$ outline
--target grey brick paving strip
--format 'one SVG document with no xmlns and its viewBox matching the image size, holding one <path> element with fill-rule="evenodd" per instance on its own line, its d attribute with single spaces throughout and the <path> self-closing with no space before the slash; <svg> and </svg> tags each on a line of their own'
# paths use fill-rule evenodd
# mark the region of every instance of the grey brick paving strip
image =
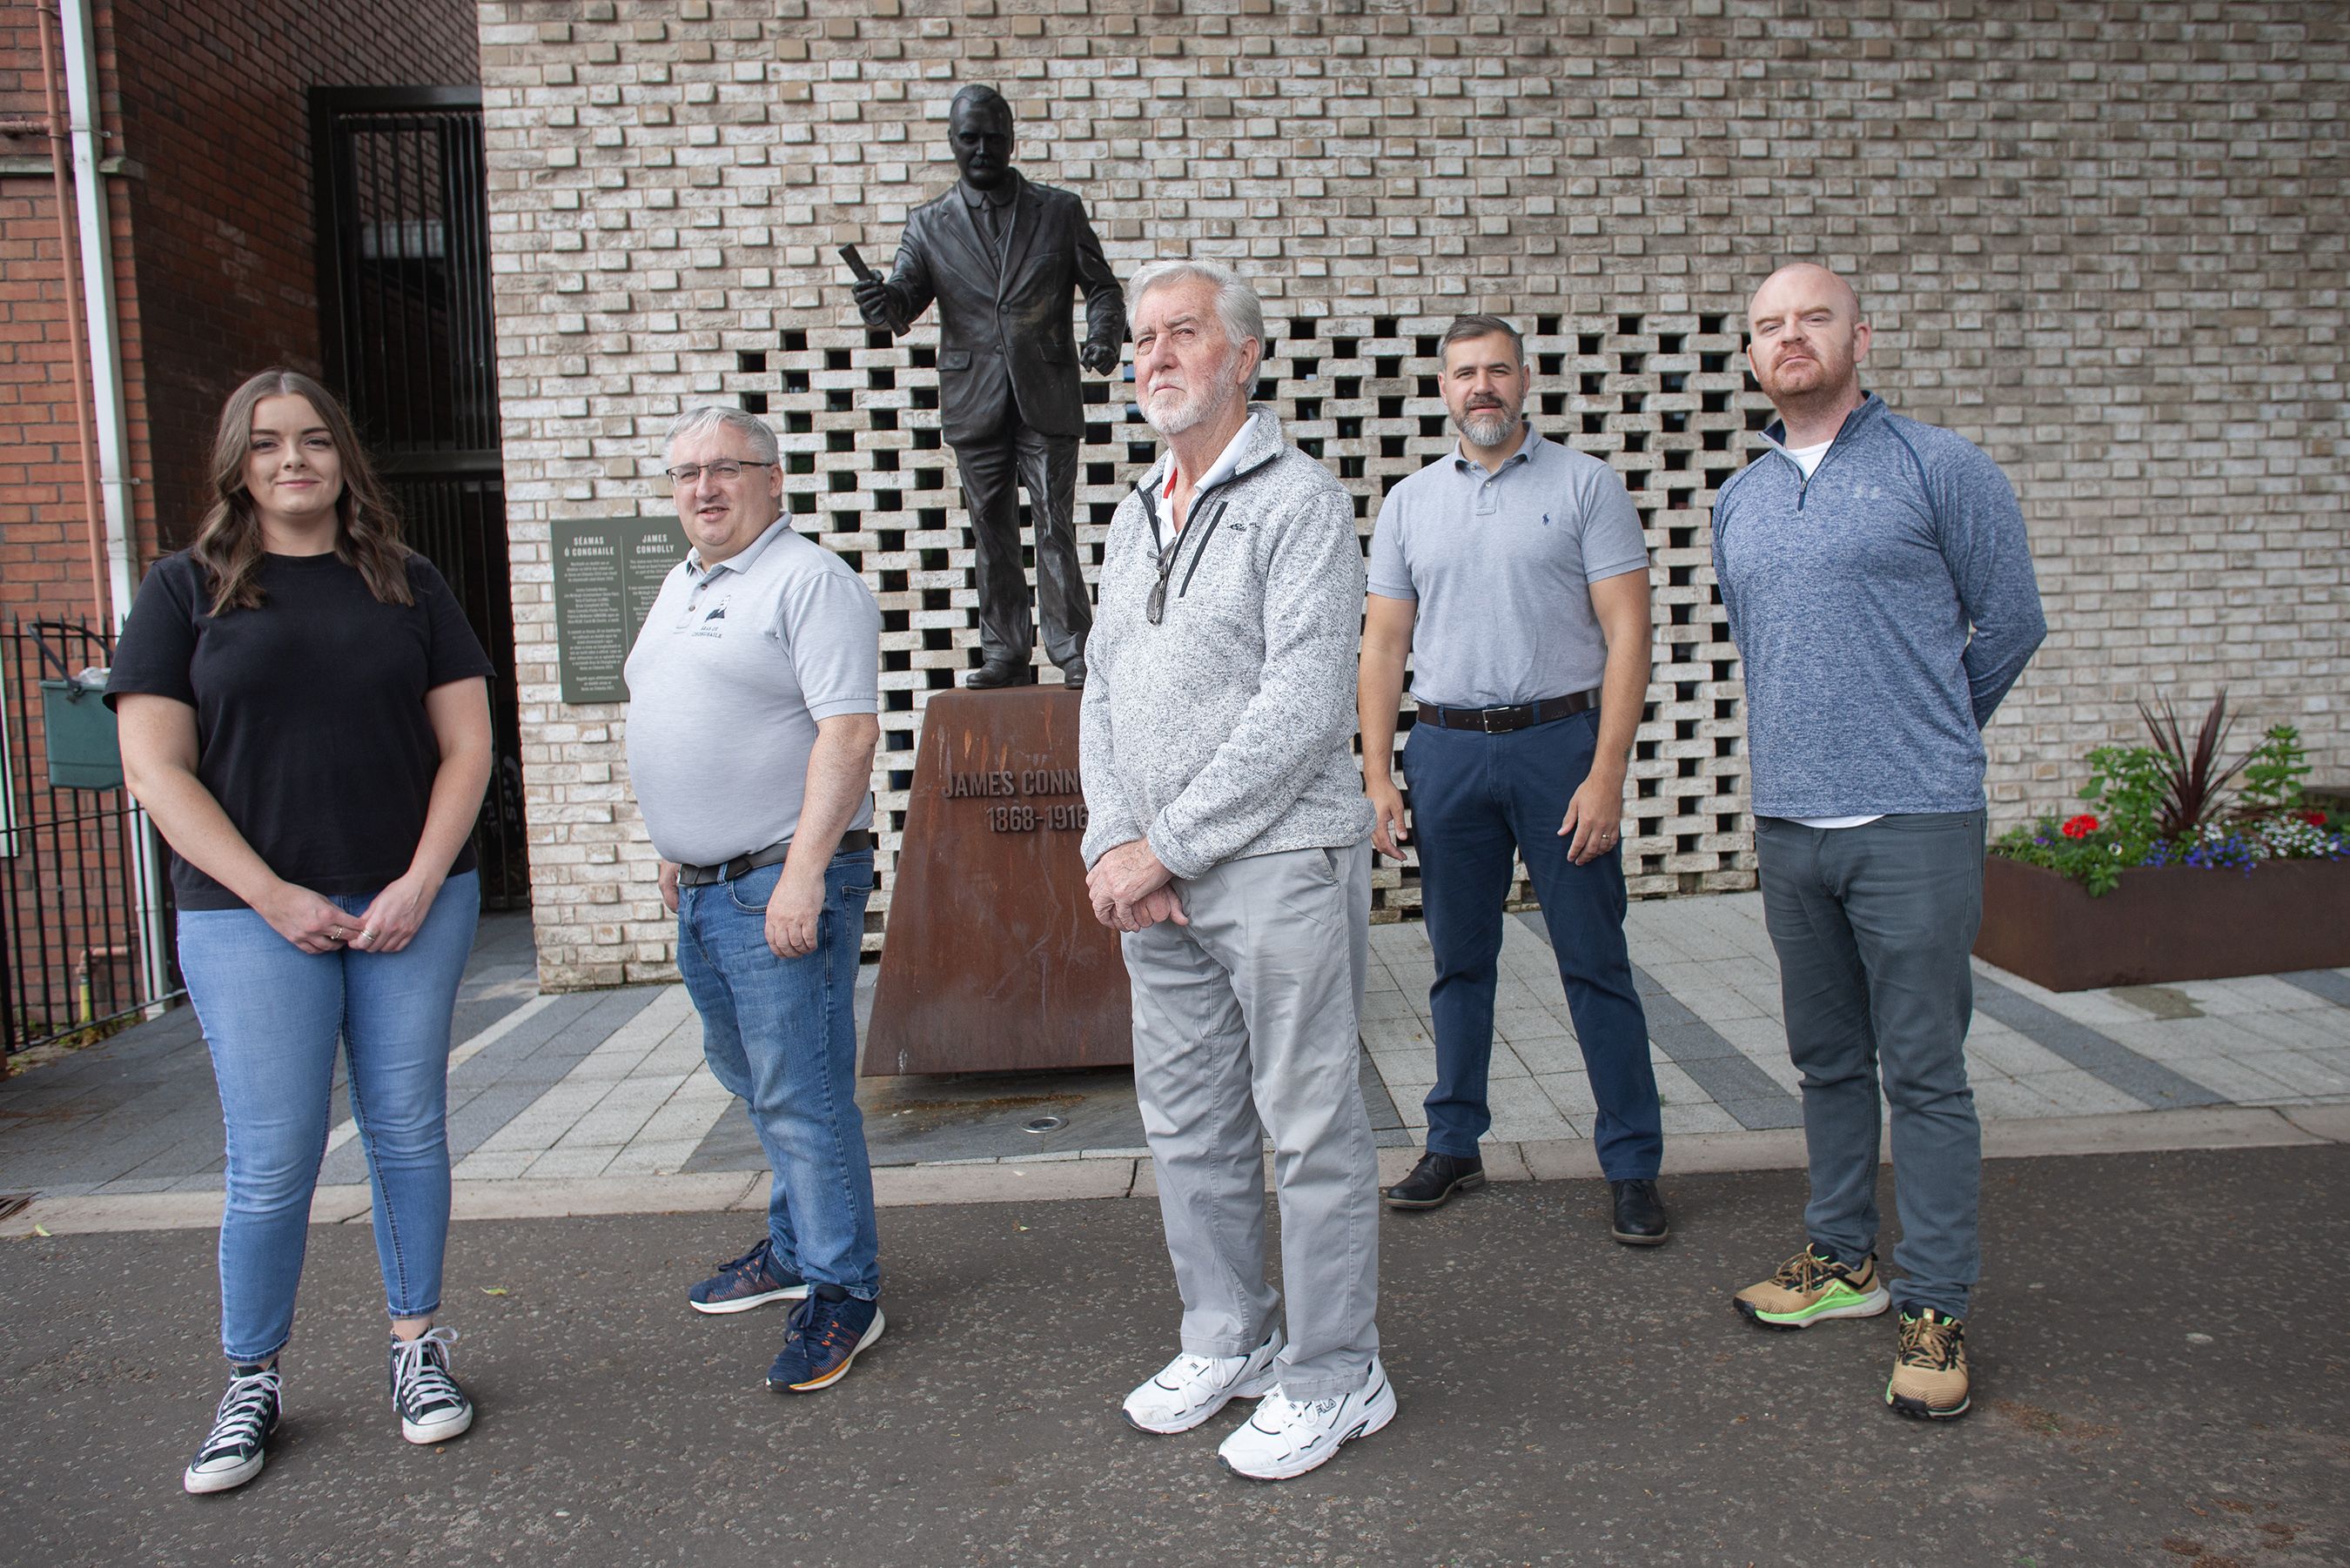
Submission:
<svg viewBox="0 0 2350 1568">
<path fill-rule="evenodd" d="M 450 1074 L 449 1134 L 452 1160 L 463 1158 L 561 1080 L 590 1053 L 660 995 L 660 987 L 646 987 L 564 994 Z M 319 1179 L 326 1184 L 367 1180 L 363 1150 L 355 1139 L 328 1156 Z"/>
<path fill-rule="evenodd" d="M 1750 1060 L 1737 1046 L 1683 1004 L 1638 964 L 1633 965 L 1635 981 L 1648 1021 L 1650 1039 L 1711 1097 L 1748 1130 L 1801 1127 L 1801 1103 Z M 1547 926 L 1539 911 L 1520 911 L 1518 918 L 1549 947 Z"/>
<path fill-rule="evenodd" d="M 2350 976 L 2334 970 L 2315 970 L 2279 974 L 2276 978 L 2342 1007 L 2350 1008 Z"/>
<path fill-rule="evenodd" d="M 2088 1025 L 2067 1017 L 1979 972 L 1975 979 L 1975 1010 L 2018 1032 L 2074 1065 L 2156 1109 L 2229 1104 L 2232 1101 L 2168 1066 L 2145 1056 Z"/>
<path fill-rule="evenodd" d="M 2081 1000 L 2042 998 L 2006 976 L 1978 971 L 1984 1115 L 1992 1119 L 2350 1099 L 2350 972 L 2322 971 L 2276 976 L 2286 985 L 2114 992 Z M 182 1007 L 100 1044 L 0 1082 L 0 1187 L 60 1199 L 218 1191 L 223 1166 L 221 1123 L 210 1064 L 194 1013 Z M 1634 969 L 1663 1076 L 1678 1083 L 1692 1133 L 1797 1129 L 1802 1107 L 1786 1070 L 1751 896 L 1691 909 L 1692 942 L 1651 929 L 1649 965 Z M 526 916 L 487 917 L 459 999 L 453 1037 L 467 1048 L 450 1074 L 450 1133 L 454 1158 L 503 1148 L 518 1119 L 581 1101 L 579 1074 L 603 1081 L 588 1058 L 658 1003 L 687 1019 L 674 986 L 538 996 Z M 876 1166 L 1134 1158 L 1145 1142 L 1128 1074 L 1103 1071 L 862 1080 L 858 1096 Z M 685 1173 L 753 1171 L 765 1162 L 738 1105 L 719 1111 L 702 1066 L 674 1062 L 614 1092 L 619 1098 L 682 1095 L 708 1107 L 669 1116 L 662 1138 L 699 1132 L 700 1142 L 637 1164 Z M 1426 1044 L 1374 1057 L 1375 1038 L 1362 1059 L 1362 1089 L 1381 1147 L 1416 1145 L 1415 1107 Z M 368 1179 L 338 1075 L 323 1184 L 350 1189 Z M 1507 1141 L 1588 1138 L 1588 1121 L 1555 1100 L 1515 1115 Z M 1541 1037 L 1524 1065 L 1573 1076 L 1574 1043 Z M 1547 953 L 1548 935 L 1538 911 L 1519 917 Z M 872 1000 L 869 967 L 858 986 L 860 1023 Z M 1029 1122 L 1057 1116 L 1060 1125 L 1032 1134 Z M 550 1149 L 568 1127 L 546 1127 Z M 1564 1023 L 1550 992 L 1541 1007 Z"/>
</svg>

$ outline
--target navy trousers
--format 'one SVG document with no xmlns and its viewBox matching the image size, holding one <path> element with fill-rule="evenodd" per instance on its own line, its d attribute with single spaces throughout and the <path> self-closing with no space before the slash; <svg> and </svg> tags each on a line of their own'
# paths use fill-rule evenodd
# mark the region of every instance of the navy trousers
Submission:
<svg viewBox="0 0 2350 1568">
<path fill-rule="evenodd" d="M 1424 916 L 1437 971 L 1430 1001 L 1436 1037 L 1437 1080 L 1425 1102 L 1430 1151 L 1471 1158 L 1491 1124 L 1488 1093 L 1497 971 L 1514 856 L 1525 863 L 1541 905 L 1597 1109 L 1595 1147 L 1609 1180 L 1655 1179 L 1662 1144 L 1660 1108 L 1644 1014 L 1634 984 L 1623 926 L 1627 899 L 1619 847 L 1576 866 L 1557 829 L 1594 760 L 1598 714 L 1595 711 L 1497 735 L 1419 724 L 1409 733 L 1404 762 L 1414 838 L 1419 849 Z"/>
</svg>

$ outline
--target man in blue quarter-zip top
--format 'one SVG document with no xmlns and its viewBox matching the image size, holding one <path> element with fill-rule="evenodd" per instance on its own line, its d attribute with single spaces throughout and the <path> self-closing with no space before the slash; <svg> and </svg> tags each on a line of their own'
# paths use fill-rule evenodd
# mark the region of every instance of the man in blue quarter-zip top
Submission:
<svg viewBox="0 0 2350 1568">
<path fill-rule="evenodd" d="M 1758 860 L 1767 926 L 1779 959 L 1790 1056 L 1800 1072 L 1810 1179 L 1806 1246 L 1767 1280 L 1737 1293 L 1736 1308 L 1756 1325 L 1789 1329 L 1898 1309 L 1898 1344 L 1884 1402 L 1904 1416 L 1954 1418 L 1971 1405 L 1964 1324 L 1979 1266 L 1980 1132 L 1962 1050 L 1972 1011 L 1970 951 L 1980 923 L 1986 809 L 1982 731 L 2046 632 L 2020 508 L 2006 477 L 1988 455 L 1957 434 L 1896 415 L 1859 380 L 1871 333 L 1853 288 L 1826 268 L 1795 264 L 1771 275 L 1749 303 L 1750 367 L 1782 418 L 1762 433 L 1766 450 L 1722 487 L 1712 515 L 1714 571 L 1745 673 Z M 1901 1238 L 1889 1290 L 1875 1259 L 1880 1085 L 1889 1112 Z"/>
</svg>

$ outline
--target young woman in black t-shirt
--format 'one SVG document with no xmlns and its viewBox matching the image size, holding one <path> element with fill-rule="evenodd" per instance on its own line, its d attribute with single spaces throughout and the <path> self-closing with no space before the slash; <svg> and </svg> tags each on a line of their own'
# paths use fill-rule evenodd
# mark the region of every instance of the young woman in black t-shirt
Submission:
<svg viewBox="0 0 2350 1568">
<path fill-rule="evenodd" d="M 342 408 L 309 377 L 271 370 L 242 385 L 224 409 L 211 466 L 214 498 L 191 549 L 161 558 L 146 577 L 119 643 L 107 696 L 118 708 L 126 783 L 173 848 L 180 962 L 213 1055 L 226 1128 L 226 1199 L 220 1247 L 224 1345 L 233 1370 L 212 1429 L 182 1479 L 189 1492 L 223 1491 L 257 1475 L 281 1407 L 277 1355 L 290 1334 L 313 1193 L 328 1133 L 337 1043 L 348 1050 L 351 1108 L 372 1179 L 374 1228 L 391 1320 L 391 1395 L 408 1440 L 433 1443 L 466 1430 L 473 1409 L 448 1371 L 449 1329 L 434 1329 L 451 1201 L 445 1082 L 454 999 L 479 916 L 478 881 L 469 841 L 492 765 L 486 657 L 438 572 L 399 543 L 395 520 Z"/>
</svg>

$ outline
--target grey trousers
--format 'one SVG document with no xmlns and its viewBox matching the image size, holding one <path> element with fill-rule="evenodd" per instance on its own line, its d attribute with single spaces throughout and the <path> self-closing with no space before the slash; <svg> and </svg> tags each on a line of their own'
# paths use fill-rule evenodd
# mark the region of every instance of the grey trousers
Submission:
<svg viewBox="0 0 2350 1568">
<path fill-rule="evenodd" d="M 1370 852 L 1368 844 L 1238 858 L 1174 886 L 1191 924 L 1161 923 L 1122 939 L 1131 992 L 1136 1093 L 1152 1156 L 1168 1246 L 1182 1305 L 1180 1346 L 1193 1355 L 1245 1355 L 1263 1344 L 1284 1302 L 1265 1281 L 1263 1138 L 1273 1141 L 1286 1303 L 1286 1348 L 1275 1369 L 1285 1395 L 1315 1399 L 1359 1388 L 1377 1347 L 1378 1181 L 1375 1147 L 1358 1082 L 1358 1022 L 1367 961 Z"/>
<path fill-rule="evenodd" d="M 1814 829 L 1783 819 L 1758 817 L 1756 841 L 1767 928 L 1779 958 L 1790 1057 L 1800 1072 L 1812 1192 L 1804 1223 L 1816 1251 L 1853 1263 L 1876 1249 L 1879 1216 L 1876 1199 L 1881 1094 L 1891 1108 L 1891 1143 L 1902 1235 L 1893 1258 L 1905 1276 L 1890 1286 L 1897 1307 L 1964 1316 L 1980 1269 L 1978 1230 L 1981 1138 L 1962 1049 L 1973 1010 L 1970 951 L 1981 921 L 1985 813 L 1891 815 L 1851 829 Z"/>
</svg>

